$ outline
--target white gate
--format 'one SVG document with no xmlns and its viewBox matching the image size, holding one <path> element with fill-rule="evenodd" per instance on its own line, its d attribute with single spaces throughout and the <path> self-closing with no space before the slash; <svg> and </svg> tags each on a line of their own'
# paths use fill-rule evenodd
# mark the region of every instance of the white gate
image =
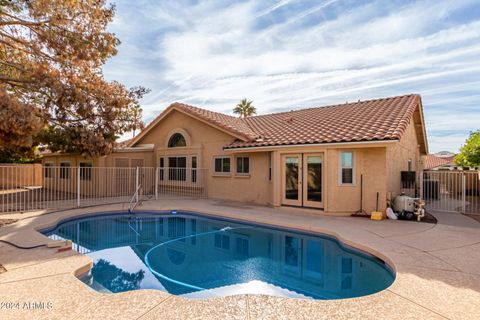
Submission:
<svg viewBox="0 0 480 320">
<path fill-rule="evenodd" d="M 469 214 L 480 214 L 480 171 L 454 171 L 441 170 L 437 171 L 424 171 L 423 175 L 422 190 L 422 196 L 426 201 L 426 208 L 432 210 L 450 212 L 459 212 Z"/>
</svg>

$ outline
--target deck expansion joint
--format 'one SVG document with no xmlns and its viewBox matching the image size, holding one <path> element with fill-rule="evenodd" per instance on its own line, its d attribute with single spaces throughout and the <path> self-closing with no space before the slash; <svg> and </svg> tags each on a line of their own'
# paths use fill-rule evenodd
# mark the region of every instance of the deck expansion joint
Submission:
<svg viewBox="0 0 480 320">
<path fill-rule="evenodd" d="M 0 282 L 0 286 L 2 285 L 14 283 L 18 282 L 22 282 L 34 280 L 51 277 L 57 277 L 67 275 L 73 275 L 71 276 L 76 277 L 70 272 L 66 272 L 62 273 L 57 273 L 53 274 L 30 278 L 24 278 L 16 280 L 7 281 L 3 282 Z M 6 273 L 2 273 L 5 274 L 7 274 L 8 270 Z M 0 275 L 0 279 L 1 281 L 1 277 Z"/>
<path fill-rule="evenodd" d="M 452 320 L 452 319 L 446 316 L 441 314 L 438 312 L 431 309 L 416 302 L 400 294 L 395 292 L 390 289 L 385 290 L 397 296 L 414 304 L 437 315 L 443 318 L 450 320 Z"/>
<path fill-rule="evenodd" d="M 170 295 L 168 296 L 157 304 L 152 307 L 142 314 L 137 318 L 136 318 L 137 320 L 142 318 L 157 308 L 162 304 L 169 300 L 173 299 L 174 296 L 172 295 Z"/>
</svg>

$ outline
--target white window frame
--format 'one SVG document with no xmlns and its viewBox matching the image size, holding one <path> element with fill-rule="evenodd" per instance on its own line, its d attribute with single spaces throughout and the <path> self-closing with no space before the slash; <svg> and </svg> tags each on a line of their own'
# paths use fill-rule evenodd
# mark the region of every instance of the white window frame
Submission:
<svg viewBox="0 0 480 320">
<path fill-rule="evenodd" d="M 232 168 L 232 157 L 230 156 L 214 156 L 213 159 L 213 169 L 212 171 L 214 176 L 231 176 Z M 230 170 L 227 172 L 222 172 L 224 171 L 218 172 L 216 170 L 215 165 L 216 159 L 226 159 L 228 158 L 230 162 Z M 223 160 L 222 162 L 222 169 L 223 167 Z"/>
<path fill-rule="evenodd" d="M 187 168 L 187 173 L 189 173 L 189 179 L 191 183 L 196 183 L 198 182 L 199 170 L 198 171 L 199 163 L 199 158 L 197 154 L 191 154 L 188 159 L 190 164 L 190 166 L 189 171 Z M 193 161 L 194 157 L 196 160 L 195 167 L 193 167 Z"/>
<path fill-rule="evenodd" d="M 59 172 L 58 179 L 61 180 L 71 180 L 72 178 L 72 168 L 71 161 L 69 160 L 63 160 L 59 162 Z M 67 171 L 68 173 L 68 178 L 62 178 L 62 169 Z M 62 167 L 62 164 L 68 164 L 68 167 Z"/>
<path fill-rule="evenodd" d="M 166 156 L 163 156 L 163 155 L 159 157 L 158 167 L 159 173 L 159 177 L 158 177 L 160 181 L 164 181 L 166 176 L 166 173 L 164 172 L 167 172 L 166 168 Z M 163 162 L 163 167 L 162 164 L 162 160 Z"/>
<path fill-rule="evenodd" d="M 91 161 L 80 161 L 79 163 L 78 170 L 80 170 L 79 174 L 80 176 L 80 180 L 84 182 L 91 182 L 93 179 L 93 162 Z M 84 169 L 86 168 L 90 169 L 90 179 L 86 179 L 82 178 L 82 176 L 81 172 L 82 168 Z M 91 166 L 89 167 L 81 167 L 82 164 L 90 164 Z"/>
<path fill-rule="evenodd" d="M 269 152 L 269 166 L 268 179 L 270 183 L 273 179 L 273 170 L 272 166 L 273 156 L 273 152 Z"/>
<path fill-rule="evenodd" d="M 238 176 L 250 176 L 251 172 L 251 165 L 250 156 L 236 156 L 235 159 L 235 175 Z M 248 167 L 248 172 L 238 172 L 238 159 L 241 158 L 248 158 L 249 168 Z M 242 165 L 243 167 L 243 163 L 242 161 Z"/>
<path fill-rule="evenodd" d="M 45 179 L 53 179 L 55 176 L 55 165 L 53 161 L 46 161 L 48 162 L 44 162 L 44 166 L 43 167 L 45 171 L 44 170 L 43 177 Z M 48 170 L 50 174 L 50 176 L 45 176 L 46 172 L 46 170 Z"/>
<path fill-rule="evenodd" d="M 356 185 L 355 172 L 356 172 L 355 167 L 355 155 L 354 151 L 350 150 L 343 150 L 338 154 L 340 154 L 339 159 L 339 185 L 344 186 L 354 186 Z M 342 161 L 342 154 L 345 153 L 351 153 L 352 155 L 352 168 L 351 166 L 352 172 L 352 182 L 350 183 L 344 183 L 342 179 L 342 170 L 344 167 L 343 168 Z M 344 168 L 349 168 L 350 167 L 346 167 Z"/>
<path fill-rule="evenodd" d="M 182 183 L 188 181 L 187 172 L 188 172 L 189 156 L 186 154 L 172 154 L 170 155 L 166 155 L 165 157 L 164 164 L 166 164 L 166 168 L 168 169 L 165 171 L 167 175 L 168 181 L 178 181 Z M 170 171 L 172 169 L 183 169 L 180 167 L 170 167 L 170 158 L 185 158 L 185 179 L 170 179 L 171 176 Z M 176 171 L 179 172 L 181 171 Z"/>
</svg>

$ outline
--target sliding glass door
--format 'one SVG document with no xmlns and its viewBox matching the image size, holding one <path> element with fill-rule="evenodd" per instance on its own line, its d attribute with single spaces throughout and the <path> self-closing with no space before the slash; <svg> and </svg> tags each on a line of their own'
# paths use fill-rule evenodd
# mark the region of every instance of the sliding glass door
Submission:
<svg viewBox="0 0 480 320">
<path fill-rule="evenodd" d="M 317 154 L 307 153 L 305 154 L 291 154 L 282 156 L 282 204 L 287 205 L 322 208 L 323 206 L 323 154 Z"/>
</svg>

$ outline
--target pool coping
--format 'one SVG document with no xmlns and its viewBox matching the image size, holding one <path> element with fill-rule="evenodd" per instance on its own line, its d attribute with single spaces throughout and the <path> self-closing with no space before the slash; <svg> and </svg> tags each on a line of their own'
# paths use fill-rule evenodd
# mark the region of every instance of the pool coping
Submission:
<svg viewBox="0 0 480 320">
<path fill-rule="evenodd" d="M 360 220 L 352 218 L 327 217 L 316 213 L 310 214 L 290 208 L 275 209 L 262 207 L 241 208 L 220 206 L 208 201 L 187 203 L 173 201 L 169 202 L 144 202 L 142 210 L 167 211 L 173 210 L 194 212 L 206 217 L 232 219 L 239 222 L 260 224 L 265 226 L 292 229 L 296 231 L 310 233 L 320 233 L 335 238 L 343 244 L 366 252 L 382 259 L 395 271 L 396 277 L 391 286 L 383 291 L 365 297 L 334 300 L 314 300 L 322 303 L 313 303 L 317 311 L 312 309 L 312 301 L 293 298 L 279 298 L 267 296 L 243 295 L 224 298 L 205 299 L 203 303 L 207 303 L 213 305 L 229 303 L 245 305 L 246 315 L 251 318 L 257 317 L 262 308 L 271 308 L 273 317 L 282 306 L 290 306 L 281 313 L 288 313 L 291 308 L 297 310 L 296 315 L 314 313 L 323 310 L 325 315 L 338 315 L 338 305 L 344 305 L 341 311 L 347 318 L 361 313 L 363 318 L 385 316 L 386 309 L 375 307 L 362 308 L 362 312 L 358 312 L 358 305 L 369 305 L 374 301 L 398 300 L 407 309 L 412 310 L 422 317 L 456 318 L 455 309 L 460 314 L 466 312 L 465 304 L 450 304 L 440 308 L 437 303 L 414 301 L 408 296 L 408 291 L 423 290 L 423 296 L 430 291 L 432 298 L 436 296 L 435 292 L 450 289 L 450 294 L 458 294 L 457 286 L 448 285 L 449 279 L 442 279 L 445 283 L 439 291 L 435 286 L 427 287 L 413 284 L 409 287 L 404 288 L 412 273 L 420 280 L 429 281 L 418 277 L 424 270 L 439 273 L 437 278 L 452 277 L 464 284 L 466 277 L 473 288 L 463 288 L 459 290 L 467 289 L 472 296 L 479 298 L 480 274 L 472 273 L 435 258 L 429 257 L 426 250 L 403 244 L 405 236 L 418 237 L 423 234 L 430 236 L 437 234 L 442 239 L 442 232 L 451 232 L 452 226 L 439 220 L 439 225 L 421 225 L 411 222 L 379 222 Z M 9 239 L 18 244 L 29 245 L 45 242 L 48 238 L 37 231 L 55 226 L 69 218 L 78 218 L 104 214 L 113 211 L 125 211 L 122 205 L 106 205 L 97 207 L 98 212 L 89 212 L 96 209 L 89 208 L 61 211 L 28 218 L 0 229 L 0 239 Z M 462 218 L 475 222 L 469 218 L 458 215 L 452 220 L 461 221 L 459 228 L 467 230 L 472 239 L 465 238 L 467 245 L 452 245 L 440 250 L 440 252 L 462 248 L 475 247 L 476 242 L 480 242 L 480 224 L 469 226 Z M 79 271 L 91 266 L 91 259 L 78 259 L 78 263 L 61 269 L 62 260 L 56 262 L 60 271 L 49 274 L 50 278 L 65 274 L 75 277 Z M 25 276 L 19 281 L 4 280 L 8 274 L 26 270 L 29 266 L 8 269 L 7 273 L 0 275 L 0 288 L 8 283 L 18 283 L 32 281 L 39 278 L 34 276 Z M 186 305 L 185 315 L 189 315 L 188 306 L 202 303 L 166 294 L 168 298 L 180 306 Z M 147 312 L 145 316 L 160 314 L 163 309 L 159 305 Z M 416 265 L 415 259 L 436 263 L 436 267 Z M 471 318 L 480 315 L 480 307 L 467 305 L 472 309 Z M 128 297 L 145 294 L 127 292 L 119 295 L 128 301 Z M 397 248 L 382 244 L 382 239 L 390 241 L 394 238 Z M 114 299 L 95 292 L 96 299 Z M 397 233 L 387 234 L 397 227 L 402 227 Z M 253 312 L 251 307 L 252 303 L 256 307 L 263 307 Z M 390 312 L 398 313 L 398 307 Z M 402 315 L 412 314 L 406 310 Z M 404 251 L 400 256 L 396 250 Z M 267 211 L 268 215 L 258 214 Z M 152 298 L 159 295 L 151 293 Z M 52 263 L 49 259 L 44 264 Z M 409 230 L 408 234 L 402 231 Z M 119 309 L 129 308 L 125 306 Z M 383 231 L 384 237 L 380 236 Z"/>
</svg>

